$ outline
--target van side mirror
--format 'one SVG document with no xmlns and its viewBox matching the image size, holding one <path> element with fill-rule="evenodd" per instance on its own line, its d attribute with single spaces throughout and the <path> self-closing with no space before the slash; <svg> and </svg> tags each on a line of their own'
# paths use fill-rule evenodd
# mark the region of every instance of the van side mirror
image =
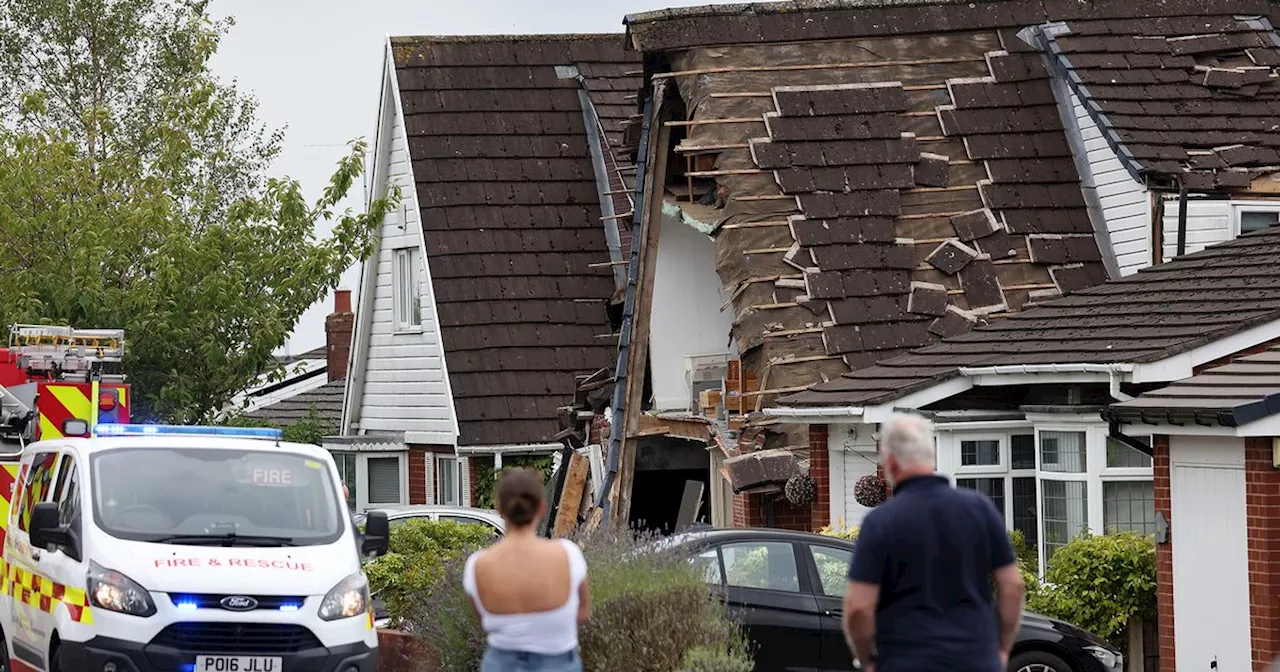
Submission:
<svg viewBox="0 0 1280 672">
<path fill-rule="evenodd" d="M 48 548 L 49 546 L 68 547 L 72 545 L 72 540 L 68 527 L 59 524 L 59 511 L 57 503 L 51 502 L 41 502 L 34 506 L 29 525 L 29 532 L 31 545 L 36 548 Z"/>
<path fill-rule="evenodd" d="M 361 544 L 361 551 L 363 555 L 381 556 L 388 552 L 390 536 L 390 529 L 388 517 L 386 511 L 369 511 L 365 521 L 365 528 Z"/>
</svg>

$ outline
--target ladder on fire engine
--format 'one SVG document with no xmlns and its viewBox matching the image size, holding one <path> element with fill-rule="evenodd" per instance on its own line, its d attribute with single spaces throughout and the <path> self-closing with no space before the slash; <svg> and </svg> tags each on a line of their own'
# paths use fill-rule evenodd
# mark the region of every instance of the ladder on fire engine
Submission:
<svg viewBox="0 0 1280 672">
<path fill-rule="evenodd" d="M 101 364 L 120 362 L 124 354 L 125 342 L 123 329 L 105 330 L 74 329 L 70 327 L 20 324 L 10 327 L 9 350 L 17 359 L 17 364 L 34 376 L 46 375 L 52 378 L 69 378 L 83 375 L 86 380 L 100 376 Z"/>
</svg>

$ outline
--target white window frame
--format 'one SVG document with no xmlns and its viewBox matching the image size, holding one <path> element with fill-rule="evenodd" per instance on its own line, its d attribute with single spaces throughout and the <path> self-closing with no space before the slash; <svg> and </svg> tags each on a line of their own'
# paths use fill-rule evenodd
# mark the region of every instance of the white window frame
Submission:
<svg viewBox="0 0 1280 672">
<path fill-rule="evenodd" d="M 1247 212 L 1280 213 L 1280 202 L 1272 201 L 1231 201 L 1231 217 L 1232 239 L 1236 238 L 1242 235 L 1242 215 Z"/>
<path fill-rule="evenodd" d="M 435 476 L 434 480 L 435 500 L 438 505 L 464 506 L 462 471 L 462 462 L 456 455 L 434 455 L 434 462 Z M 445 462 L 452 462 L 454 467 L 455 502 L 444 502 L 442 485 L 443 481 L 440 465 Z"/>
<path fill-rule="evenodd" d="M 357 510 L 362 511 L 376 506 L 401 505 L 408 503 L 409 476 L 408 471 L 408 452 L 395 451 L 397 452 L 357 452 L 356 471 L 357 481 Z M 368 459 L 386 458 L 397 457 L 399 461 L 400 487 L 398 502 L 369 502 Z"/>
<path fill-rule="evenodd" d="M 938 434 L 937 443 L 937 452 L 939 459 L 939 471 L 946 475 L 954 486 L 959 479 L 986 479 L 999 478 L 1004 481 L 1004 518 L 1006 529 L 1010 531 L 1014 530 L 1013 481 L 1019 478 L 1036 478 L 1036 469 L 1012 469 L 1012 436 L 1017 435 L 1036 435 L 1032 424 L 1025 425 L 1002 427 L 998 430 L 968 431 L 960 429 L 946 431 Z M 997 440 L 1000 445 L 1000 465 L 980 465 L 962 466 L 962 443 L 966 441 L 981 441 Z M 1039 493 L 1037 488 L 1037 510 L 1039 510 Z M 948 458 L 945 464 L 941 461 L 944 455 Z"/>
<path fill-rule="evenodd" d="M 957 477 L 964 477 L 984 475 L 1000 475 L 1008 473 L 1011 463 L 1011 441 L 1010 434 L 985 433 L 977 434 L 966 434 L 957 434 L 954 440 L 955 452 L 955 473 Z M 963 442 L 994 441 L 998 443 L 997 454 L 997 464 L 991 465 L 963 465 Z"/>
<path fill-rule="evenodd" d="M 1099 516 L 1096 528 L 1102 532 L 1106 532 L 1105 507 L 1104 491 L 1106 482 L 1150 482 L 1154 485 L 1154 466 L 1145 468 L 1139 467 L 1108 467 L 1106 463 L 1106 452 L 1108 436 L 1103 436 L 1101 452 L 1102 467 L 1099 472 L 1098 480 Z M 1137 435 L 1132 438 L 1148 438 L 1148 445 L 1152 445 L 1154 437 L 1150 435 Z"/>
<path fill-rule="evenodd" d="M 422 251 L 416 246 L 411 247 L 399 248 L 392 251 L 392 320 L 395 333 L 420 333 L 422 329 L 422 311 L 421 307 L 422 287 Z M 403 269 L 405 265 L 412 271 L 414 258 L 419 259 L 417 278 L 405 279 Z M 418 304 L 416 308 L 408 303 L 412 296 L 411 287 L 408 282 L 416 283 Z"/>
</svg>

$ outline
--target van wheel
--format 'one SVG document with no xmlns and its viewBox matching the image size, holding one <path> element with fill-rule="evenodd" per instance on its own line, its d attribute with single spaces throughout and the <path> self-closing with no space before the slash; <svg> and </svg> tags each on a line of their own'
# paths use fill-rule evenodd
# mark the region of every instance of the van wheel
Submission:
<svg viewBox="0 0 1280 672">
<path fill-rule="evenodd" d="M 1059 657 L 1046 652 L 1036 651 L 1029 651 L 1014 656 L 1010 661 L 1008 668 L 1009 672 L 1073 672 L 1071 667 Z"/>
</svg>

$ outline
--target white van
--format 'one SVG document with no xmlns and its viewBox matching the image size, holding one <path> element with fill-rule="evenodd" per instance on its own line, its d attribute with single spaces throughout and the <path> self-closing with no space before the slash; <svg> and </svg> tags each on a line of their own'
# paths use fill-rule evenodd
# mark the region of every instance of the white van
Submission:
<svg viewBox="0 0 1280 672">
<path fill-rule="evenodd" d="M 386 516 L 368 520 L 363 536 L 354 527 L 344 501 L 335 464 L 327 452 L 317 446 L 283 443 L 277 430 L 99 424 L 94 438 L 45 440 L 25 447 L 9 501 L 0 578 L 0 619 L 10 670 L 23 672 L 376 672 L 377 639 L 361 557 L 364 552 L 384 552 L 388 538 Z"/>
</svg>

